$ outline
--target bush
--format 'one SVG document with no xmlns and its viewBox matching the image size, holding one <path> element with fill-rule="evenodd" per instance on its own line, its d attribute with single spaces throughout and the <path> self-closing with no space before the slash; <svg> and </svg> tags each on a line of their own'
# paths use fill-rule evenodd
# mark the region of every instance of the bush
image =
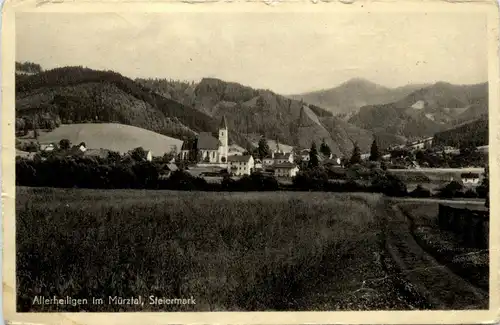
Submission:
<svg viewBox="0 0 500 325">
<path fill-rule="evenodd" d="M 438 197 L 444 198 L 448 198 L 459 197 L 460 195 L 463 190 L 463 185 L 456 181 L 452 181 L 438 191 Z"/>
<path fill-rule="evenodd" d="M 296 189 L 303 190 L 324 190 L 328 183 L 328 176 L 326 172 L 320 169 L 314 169 L 312 170 L 300 171 L 292 180 L 293 185 Z"/>
<path fill-rule="evenodd" d="M 191 191 L 192 190 L 205 190 L 208 188 L 208 184 L 204 178 L 196 177 L 185 171 L 181 170 L 176 170 L 178 171 L 173 172 L 170 177 L 161 184 L 160 187 L 166 189 L 187 190 Z"/>
<path fill-rule="evenodd" d="M 371 187 L 372 191 L 382 193 L 389 196 L 393 196 L 398 197 L 407 195 L 407 191 L 406 184 L 394 175 L 390 174 L 384 174 L 386 175 L 381 175 L 372 180 L 372 184 Z"/>
<path fill-rule="evenodd" d="M 472 189 L 468 189 L 463 193 L 463 197 L 466 198 L 477 198 L 478 196 L 478 194 Z"/>
<path fill-rule="evenodd" d="M 412 197 L 421 198 L 426 198 L 431 197 L 431 193 L 430 190 L 425 188 L 420 185 L 418 185 L 416 189 L 415 189 L 411 192 L 408 194 Z"/>
<path fill-rule="evenodd" d="M 275 191 L 279 189 L 279 184 L 277 180 L 272 176 L 265 175 L 260 173 L 255 173 L 251 175 L 246 175 L 236 181 L 227 176 L 224 177 L 222 183 L 222 188 L 226 190 L 239 191 Z"/>
</svg>

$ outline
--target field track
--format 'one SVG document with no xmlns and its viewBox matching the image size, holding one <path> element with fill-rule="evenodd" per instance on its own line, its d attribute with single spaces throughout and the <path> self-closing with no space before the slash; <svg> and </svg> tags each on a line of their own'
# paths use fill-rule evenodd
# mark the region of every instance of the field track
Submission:
<svg viewBox="0 0 500 325">
<path fill-rule="evenodd" d="M 416 287 L 419 292 L 433 307 L 433 309 L 483 309 L 488 308 L 488 294 L 482 290 L 475 287 L 451 271 L 445 266 L 439 263 L 419 246 L 411 234 L 409 221 L 399 209 L 398 207 L 390 203 L 386 205 L 386 214 L 382 218 L 382 223 L 385 227 L 386 249 L 389 255 L 403 276 Z"/>
</svg>

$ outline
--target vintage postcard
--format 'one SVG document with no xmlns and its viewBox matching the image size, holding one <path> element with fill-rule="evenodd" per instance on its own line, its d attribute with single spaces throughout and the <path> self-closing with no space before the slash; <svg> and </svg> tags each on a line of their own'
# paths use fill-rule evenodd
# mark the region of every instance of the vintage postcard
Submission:
<svg viewBox="0 0 500 325">
<path fill-rule="evenodd" d="M 168 3 L 45 2 L 8 0 L 2 11 L 2 120 L 3 301 L 6 321 L 45 324 L 453 324 L 492 323 L 499 319 L 498 252 L 500 221 L 489 217 L 498 214 L 498 109 L 499 105 L 498 8 L 495 2 L 322 2 L 266 3 L 221 2 L 208 4 Z"/>
</svg>

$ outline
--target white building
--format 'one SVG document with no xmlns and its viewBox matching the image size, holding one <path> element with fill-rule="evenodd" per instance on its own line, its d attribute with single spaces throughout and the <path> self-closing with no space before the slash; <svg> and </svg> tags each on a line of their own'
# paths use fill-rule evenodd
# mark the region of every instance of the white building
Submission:
<svg viewBox="0 0 500 325">
<path fill-rule="evenodd" d="M 476 173 L 462 173 L 461 175 L 461 179 L 463 183 L 463 184 L 474 185 L 478 185 L 480 181 L 480 175 Z"/>
<path fill-rule="evenodd" d="M 275 164 L 274 167 L 274 176 L 277 177 L 295 177 L 299 170 L 298 166 L 293 163 L 289 162 L 285 162 L 283 163 Z"/>
<path fill-rule="evenodd" d="M 242 175 L 250 175 L 254 169 L 254 158 L 250 155 L 241 156 L 239 155 L 235 155 L 233 156 L 229 156 L 228 159 L 228 169 L 231 174 L 239 176 Z"/>
<path fill-rule="evenodd" d="M 274 153 L 273 156 L 274 160 L 274 164 L 282 164 L 287 162 L 292 163 L 293 163 L 293 154 L 291 153 Z"/>
<path fill-rule="evenodd" d="M 42 151 L 49 152 L 53 151 L 56 147 L 55 144 L 51 143 L 47 143 L 45 144 L 40 144 L 40 150 Z"/>
<path fill-rule="evenodd" d="M 201 162 L 210 163 L 226 163 L 229 151 L 228 140 L 228 130 L 226 118 L 223 116 L 218 132 L 218 138 L 214 137 L 210 132 L 201 132 L 198 136 L 196 140 L 188 141 L 184 141 L 180 157 L 184 160 L 189 159 L 190 151 L 197 150 L 201 156 L 200 158 Z"/>
</svg>

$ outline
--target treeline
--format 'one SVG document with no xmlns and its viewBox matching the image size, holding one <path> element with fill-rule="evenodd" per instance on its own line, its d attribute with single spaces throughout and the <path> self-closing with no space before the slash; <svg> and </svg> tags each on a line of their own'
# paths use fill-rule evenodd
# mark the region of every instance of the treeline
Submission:
<svg viewBox="0 0 500 325">
<path fill-rule="evenodd" d="M 478 146 L 488 145 L 489 130 L 488 125 L 488 119 L 482 119 L 448 130 L 434 134 L 434 145 L 449 146 L 456 147 L 473 146 L 477 147 Z"/>
<path fill-rule="evenodd" d="M 43 71 L 41 65 L 31 62 L 15 62 L 15 67 L 16 71 L 19 71 L 29 73 L 39 73 Z"/>
<path fill-rule="evenodd" d="M 41 88 L 72 86 L 91 83 L 101 83 L 102 87 L 94 89 L 92 105 L 88 105 L 80 98 L 62 95 L 55 96 L 53 101 L 46 108 L 50 110 L 59 109 L 77 108 L 82 118 L 94 120 L 97 113 L 106 113 L 100 111 L 106 100 L 111 95 L 106 93 L 106 84 L 112 84 L 125 93 L 134 97 L 148 104 L 166 118 L 176 118 L 184 125 L 195 131 L 201 131 L 216 130 L 217 122 L 207 115 L 193 108 L 164 97 L 144 86 L 113 71 L 98 71 L 81 67 L 64 67 L 54 69 L 16 81 L 16 92 L 25 93 Z M 111 114 L 105 114 L 99 120 L 109 122 L 116 120 L 122 123 L 129 124 L 124 112 L 115 112 L 113 116 L 105 116 Z M 36 110 L 39 107 L 32 107 Z M 144 111 L 142 115 L 148 113 Z"/>
<path fill-rule="evenodd" d="M 30 160 L 22 158 L 16 158 L 16 185 L 21 186 L 44 187 L 79 188 L 120 189 L 163 189 L 193 191 L 277 191 L 281 190 L 294 191 L 357 192 L 382 193 L 389 196 L 400 197 L 406 196 L 415 197 L 428 197 L 451 198 L 459 197 L 478 198 L 487 198 L 489 191 L 489 179 L 487 175 L 481 184 L 475 190 L 466 188 L 456 181 L 452 181 L 434 194 L 421 186 L 409 192 L 405 183 L 394 175 L 388 172 L 378 168 L 367 169 L 360 166 L 354 166 L 343 172 L 332 169 L 324 168 L 309 169 L 298 173 L 293 179 L 291 184 L 280 184 L 275 177 L 260 173 L 244 176 L 235 180 L 226 173 L 221 173 L 222 181 L 214 183 L 208 182 L 203 177 L 195 177 L 187 171 L 182 169 L 170 172 L 169 177 L 163 177 L 166 165 L 160 161 L 147 162 L 140 158 L 130 158 L 126 161 L 120 160 L 119 156 L 111 155 L 107 158 L 67 157 L 50 157 L 46 160 L 38 159 Z"/>
<path fill-rule="evenodd" d="M 443 147 L 435 147 L 431 149 L 415 150 L 416 151 L 405 149 L 395 149 L 390 151 L 390 164 L 388 164 L 388 168 L 393 169 L 404 169 L 416 162 L 422 167 L 439 168 L 459 168 L 473 166 L 483 166 L 488 163 L 488 156 L 481 152 L 474 146 L 465 146 L 467 145 L 461 147 L 459 153 L 446 153 Z"/>
</svg>

